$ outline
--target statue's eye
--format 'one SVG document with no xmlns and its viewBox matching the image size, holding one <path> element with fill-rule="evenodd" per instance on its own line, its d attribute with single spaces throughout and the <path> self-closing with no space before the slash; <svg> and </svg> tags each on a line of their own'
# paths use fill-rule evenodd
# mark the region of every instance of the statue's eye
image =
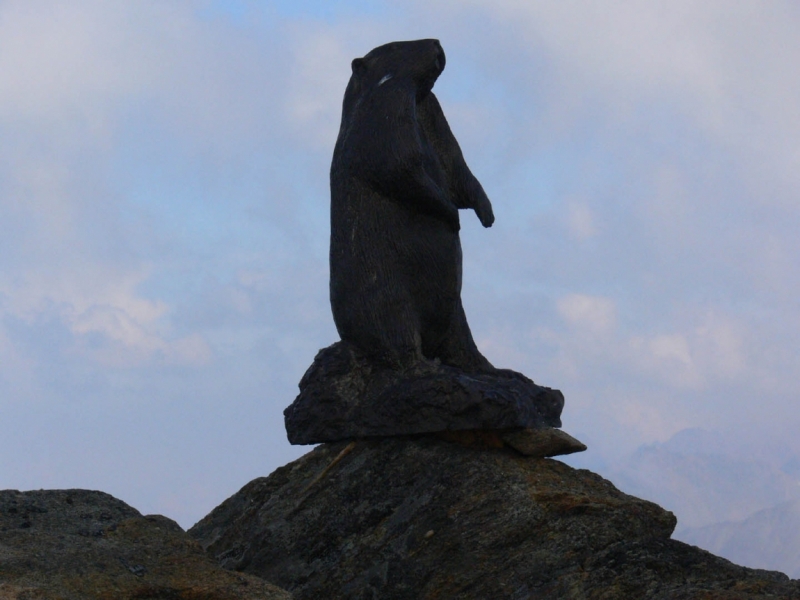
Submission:
<svg viewBox="0 0 800 600">
<path fill-rule="evenodd" d="M 392 78 L 393 76 L 392 74 L 388 74 L 381 78 L 377 85 L 379 86 L 381 85 Z"/>
</svg>

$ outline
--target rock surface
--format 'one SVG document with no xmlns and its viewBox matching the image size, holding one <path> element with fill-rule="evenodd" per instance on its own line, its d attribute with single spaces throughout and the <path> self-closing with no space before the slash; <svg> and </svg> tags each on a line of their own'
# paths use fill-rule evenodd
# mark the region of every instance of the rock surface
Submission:
<svg viewBox="0 0 800 600">
<path fill-rule="evenodd" d="M 468 374 L 456 368 L 429 361 L 403 372 L 380 366 L 362 356 L 345 342 L 338 342 L 319 352 L 300 383 L 300 394 L 284 412 L 287 434 L 291 444 L 313 444 L 363 438 L 403 435 L 459 430 L 492 430 L 553 427 L 561 427 L 560 415 L 564 404 L 564 396 L 560 391 L 538 385 L 523 375 L 509 370 L 498 370 L 494 373 Z"/>
<path fill-rule="evenodd" d="M 254 480 L 188 531 L 222 566 L 236 571 L 259 575 L 291 591 L 296 598 L 401 599 L 685 599 L 800 598 L 800 584 L 780 573 L 747 569 L 670 538 L 677 519 L 655 504 L 626 495 L 597 475 L 553 460 L 525 457 L 510 449 L 460 445 L 431 435 L 322 445 L 268 477 Z"/>
<path fill-rule="evenodd" d="M 528 429 L 506 432 L 501 436 L 504 444 L 513 448 L 525 456 L 540 458 L 560 456 L 584 451 L 588 448 L 584 444 L 560 429 L 548 428 Z"/>
<path fill-rule="evenodd" d="M 84 600 L 91 599 L 124 600 L 138 598 L 185 600 L 290 600 L 290 594 L 254 576 L 223 570 L 204 555 L 200 546 L 173 521 L 163 516 L 143 516 L 133 508 L 103 492 L 80 490 L 47 490 L 24 492 L 3 489 L 0 493 L 0 600 Z"/>
</svg>

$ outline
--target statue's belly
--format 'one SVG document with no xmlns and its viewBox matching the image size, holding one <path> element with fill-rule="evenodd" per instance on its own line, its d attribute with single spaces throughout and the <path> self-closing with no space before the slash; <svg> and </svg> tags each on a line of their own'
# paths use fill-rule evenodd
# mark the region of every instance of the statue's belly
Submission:
<svg viewBox="0 0 800 600">
<path fill-rule="evenodd" d="M 389 199 L 373 194 L 362 194 L 339 199 L 332 197 L 331 265 L 331 302 L 337 324 L 352 321 L 352 313 L 362 311 L 385 313 L 388 319 L 408 309 L 418 320 L 423 338 L 429 335 L 440 336 L 445 333 L 460 296 L 461 280 L 461 249 L 458 235 L 443 222 L 433 217 L 410 210 Z"/>
</svg>

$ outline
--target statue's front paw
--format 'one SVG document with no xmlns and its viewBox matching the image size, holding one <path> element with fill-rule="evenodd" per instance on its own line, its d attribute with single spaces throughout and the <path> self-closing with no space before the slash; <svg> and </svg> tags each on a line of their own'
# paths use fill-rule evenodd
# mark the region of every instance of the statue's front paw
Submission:
<svg viewBox="0 0 800 600">
<path fill-rule="evenodd" d="M 482 225 L 487 228 L 492 226 L 495 219 L 491 205 L 487 203 L 486 205 L 480 206 L 475 209 L 475 211 Z"/>
</svg>

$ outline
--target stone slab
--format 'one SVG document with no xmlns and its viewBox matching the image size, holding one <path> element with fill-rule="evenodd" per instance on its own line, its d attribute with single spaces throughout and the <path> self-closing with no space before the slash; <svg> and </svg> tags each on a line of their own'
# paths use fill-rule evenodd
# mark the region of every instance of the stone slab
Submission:
<svg viewBox="0 0 800 600">
<path fill-rule="evenodd" d="M 361 356 L 349 344 L 339 342 L 320 351 L 300 383 L 300 394 L 284 412 L 287 434 L 291 444 L 314 444 L 344 440 L 465 430 L 536 429 L 561 426 L 560 416 L 565 399 L 560 391 L 538 385 L 520 373 L 509 370 L 473 374 L 432 361 L 422 363 L 402 372 L 381 366 Z"/>
<path fill-rule="evenodd" d="M 501 437 L 504 443 L 526 456 L 542 458 L 564 455 L 585 451 L 587 446 L 562 430 L 551 428 L 527 429 L 503 433 Z"/>
</svg>

